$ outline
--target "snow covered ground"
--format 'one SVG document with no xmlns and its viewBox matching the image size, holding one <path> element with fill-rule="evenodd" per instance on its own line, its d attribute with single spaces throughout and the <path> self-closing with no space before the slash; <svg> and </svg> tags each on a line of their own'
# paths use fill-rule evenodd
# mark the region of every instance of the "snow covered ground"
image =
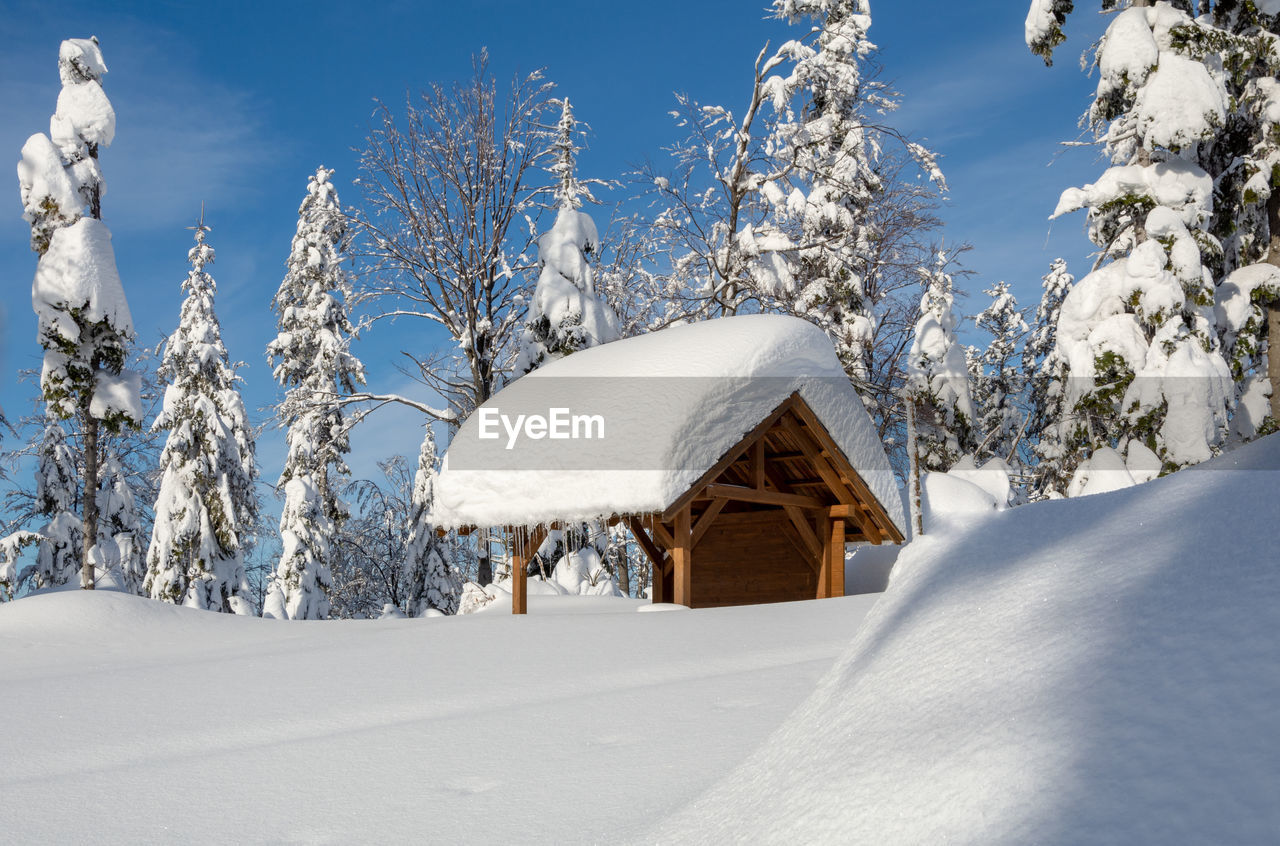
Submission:
<svg viewBox="0 0 1280 846">
<path fill-rule="evenodd" d="M 1088 844 L 1280 843 L 1280 560 L 1274 539 L 1280 510 L 1280 436 L 1274 436 L 1192 469 L 1130 489 L 996 512 L 966 530 L 927 537 L 903 551 L 888 589 L 833 672 L 756 754 L 646 839 L 662 842 Z"/>
<path fill-rule="evenodd" d="M 736 609 L 635 614 L 638 603 L 624 600 L 532 596 L 530 616 L 518 619 L 499 613 L 453 618 L 369 621 L 287 622 L 220 615 L 107 592 L 68 591 L 0 605 L 0 842 L 603 842 L 640 834 L 737 764 L 805 697 L 847 644 L 876 596 Z"/>
<path fill-rule="evenodd" d="M 639 614 L 628 600 L 532 596 L 528 618 L 489 613 L 460 618 L 304 623 L 230 617 L 113 594 L 71 591 L 0 604 L 0 841 L 269 841 L 943 843 L 1274 843 L 1280 840 L 1280 580 L 1273 539 L 1280 500 L 1279 435 L 1193 469 L 1130 489 L 990 513 L 927 537 L 905 550 L 886 594 L 748 608 Z"/>
</svg>

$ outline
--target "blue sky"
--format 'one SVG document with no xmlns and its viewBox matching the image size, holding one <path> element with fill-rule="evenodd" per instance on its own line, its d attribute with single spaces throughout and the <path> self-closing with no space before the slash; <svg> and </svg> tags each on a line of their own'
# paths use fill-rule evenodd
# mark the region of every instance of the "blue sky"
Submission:
<svg viewBox="0 0 1280 846">
<path fill-rule="evenodd" d="M 246 401 L 252 411 L 276 400 L 263 349 L 275 332 L 269 301 L 279 283 L 308 175 L 320 164 L 334 168 L 344 203 L 356 203 L 354 148 L 364 144 L 375 96 L 396 104 L 428 82 L 466 78 L 472 54 L 487 46 L 498 79 L 542 67 L 594 132 L 580 160 L 580 175 L 615 179 L 679 136 L 669 116 L 675 90 L 737 110 L 747 96 L 752 62 L 766 40 L 776 45 L 797 32 L 766 17 L 761 2 L 651 0 L 645 3 L 527 2 L 392 2 L 346 3 L 0 2 L 0 146 L 15 164 L 26 136 L 46 129 L 59 89 L 55 58 L 61 38 L 97 34 L 110 70 L 104 84 L 118 114 L 116 143 L 101 156 L 108 189 L 103 206 L 141 342 L 153 347 L 176 323 L 191 232 L 203 201 L 217 257 L 218 307 L 227 346 L 244 367 Z M 943 211 L 947 243 L 971 242 L 968 314 L 982 308 L 981 288 L 1006 279 L 1024 305 L 1035 307 L 1040 277 L 1056 255 L 1066 257 L 1077 276 L 1086 272 L 1089 248 L 1080 218 L 1047 222 L 1061 189 L 1091 180 L 1102 168 L 1089 148 L 1063 152 L 1058 142 L 1075 139 L 1092 86 L 1075 61 L 1103 27 L 1102 19 L 1082 11 L 1073 18 L 1057 64 L 1048 70 L 1023 45 L 1024 2 L 873 1 L 873 39 L 880 46 L 885 75 L 903 94 L 903 107 L 891 122 L 939 152 L 951 189 Z M 39 365 L 28 286 L 35 268 L 14 180 L 0 208 L 0 264 L 7 293 L 0 301 L 0 403 L 13 418 L 28 408 L 35 386 L 16 383 L 16 371 Z M 377 328 L 356 345 L 377 390 L 420 391 L 395 370 L 400 349 L 430 350 L 440 342 L 419 323 Z M 420 422 L 410 412 L 388 411 L 369 419 L 355 435 L 354 474 L 369 477 L 377 459 L 396 452 L 416 456 Z M 272 433 L 259 446 L 264 480 L 278 475 L 283 439 Z"/>
</svg>

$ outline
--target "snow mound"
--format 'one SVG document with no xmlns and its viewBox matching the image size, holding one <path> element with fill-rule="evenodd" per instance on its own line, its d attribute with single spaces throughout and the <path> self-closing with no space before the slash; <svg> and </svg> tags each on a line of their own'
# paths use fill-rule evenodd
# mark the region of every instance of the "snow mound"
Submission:
<svg viewBox="0 0 1280 846">
<path fill-rule="evenodd" d="M 892 583 L 832 673 L 763 747 L 707 794 L 667 821 L 650 839 L 663 842 L 1076 843 L 1274 843 L 1280 817 L 1274 786 L 1280 783 L 1280 572 L 1272 550 L 1276 502 L 1280 499 L 1280 437 L 1268 438 L 1193 469 L 1111 494 L 1040 503 L 992 515 L 968 531 L 927 536 L 904 549 Z"/>
<path fill-rule="evenodd" d="M 799 318 L 774 315 L 748 315 L 680 326 L 583 350 L 544 366 L 504 388 L 465 422 L 451 444 L 437 482 L 433 521 L 436 526 L 531 524 L 662 511 L 791 394 L 797 391 L 818 417 L 897 526 L 906 532 L 900 493 L 883 448 L 862 403 L 843 370 L 826 333 Z M 600 427 L 564 425 L 565 438 L 550 432 L 518 428 L 519 415 L 549 417 L 553 408 L 572 416 L 599 416 Z M 567 437 L 575 432 L 591 437 Z"/>
</svg>

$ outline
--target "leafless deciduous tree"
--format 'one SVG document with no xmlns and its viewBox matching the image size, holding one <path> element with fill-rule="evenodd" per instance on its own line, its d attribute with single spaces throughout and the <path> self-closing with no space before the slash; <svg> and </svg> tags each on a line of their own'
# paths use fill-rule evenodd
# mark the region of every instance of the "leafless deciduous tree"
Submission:
<svg viewBox="0 0 1280 846">
<path fill-rule="evenodd" d="M 770 159 L 764 141 L 770 132 L 761 110 L 766 101 L 765 78 L 783 61 L 778 55 L 770 56 L 767 43 L 755 60 L 751 92 L 740 118 L 724 107 L 696 103 L 688 95 L 677 95 L 678 108 L 671 113 L 686 137 L 665 149 L 675 165 L 670 174 L 647 162 L 635 176 L 638 183 L 653 195 L 657 211 L 650 230 L 657 250 L 669 259 L 672 294 L 679 296 L 684 310 L 694 316 L 709 317 L 735 314 L 751 296 L 752 286 L 746 283 L 753 250 L 743 244 L 754 240 L 753 227 L 761 223 L 767 210 L 759 193 L 760 184 L 781 177 L 787 165 Z"/>
<path fill-rule="evenodd" d="M 360 247 L 369 266 L 361 287 L 361 301 L 373 302 L 372 323 L 412 317 L 440 325 L 454 346 L 425 359 L 407 351 L 424 381 L 448 401 L 448 412 L 433 414 L 441 419 L 460 420 L 495 393 L 520 318 L 518 276 L 528 268 L 532 233 L 524 218 L 549 188 L 532 178 L 548 144 L 544 115 L 552 86 L 538 71 L 515 79 L 502 97 L 488 69 L 487 53 L 476 56 L 471 80 L 450 86 L 432 85 L 417 98 L 408 97 L 402 117 L 382 103 L 375 113 L 376 124 L 360 157 L 364 209 L 354 215 L 361 236 Z"/>
</svg>

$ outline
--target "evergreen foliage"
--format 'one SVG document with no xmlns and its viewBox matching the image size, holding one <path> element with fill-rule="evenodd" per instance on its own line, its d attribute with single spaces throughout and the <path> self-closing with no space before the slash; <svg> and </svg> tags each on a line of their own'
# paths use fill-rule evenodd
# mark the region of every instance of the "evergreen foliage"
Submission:
<svg viewBox="0 0 1280 846">
<path fill-rule="evenodd" d="M 548 361 L 563 357 L 577 350 L 616 340 L 620 335 L 618 318 L 596 289 L 596 269 L 600 252 L 599 237 L 594 220 L 579 209 L 583 199 L 594 201 L 587 183 L 578 179 L 575 172 L 576 126 L 569 101 L 565 98 L 552 149 L 552 164 L 548 169 L 556 179 L 555 194 L 558 209 L 553 227 L 538 238 L 539 274 L 520 339 L 515 371 L 521 376 Z"/>
<path fill-rule="evenodd" d="M 63 40 L 59 52 L 59 74 L 62 86 L 48 136 L 36 133 L 24 144 L 17 174 L 24 216 L 31 228 L 31 247 L 40 257 L 32 289 L 32 303 L 38 320 L 37 337 L 44 350 L 40 387 L 51 419 L 74 419 L 85 441 L 81 523 L 84 548 L 80 554 L 82 587 L 94 588 L 93 547 L 98 539 L 96 496 L 99 480 L 100 429 L 117 434 L 123 427 L 141 423 L 139 378 L 124 371 L 128 343 L 133 337 L 132 320 L 116 267 L 109 231 L 101 221 L 102 174 L 98 162 L 99 150 L 113 142 L 116 115 L 100 84 L 107 69 L 96 38 Z M 59 517 L 49 526 L 60 531 L 56 544 L 63 545 L 72 530 L 69 520 Z M 45 561 L 61 575 L 63 565 Z M 59 557 L 74 554 L 64 547 Z"/>
<path fill-rule="evenodd" d="M 438 470 L 435 437 L 429 424 L 425 430 L 417 465 L 411 499 L 410 532 L 406 546 L 403 580 L 408 614 L 412 617 L 422 617 L 431 609 L 444 614 L 456 614 L 461 589 L 450 562 L 449 548 L 444 538 L 438 537 L 429 517 L 434 499 L 434 481 Z"/>
<path fill-rule="evenodd" d="M 349 347 L 355 331 L 346 310 L 352 288 L 343 264 L 349 233 L 330 170 L 321 166 L 309 180 L 307 194 L 299 209 L 299 219 L 284 278 L 271 304 L 277 313 L 279 332 L 267 349 L 276 381 L 286 390 L 277 412 L 287 429 L 288 454 L 279 483 L 285 487 L 285 505 L 280 525 L 283 548 L 269 591 L 264 614 L 292 619 L 315 619 L 327 616 L 332 575 L 333 534 L 340 529 L 347 513 L 339 494 L 349 473 L 344 457 L 350 450 L 348 426 L 339 399 L 364 384 L 364 367 Z"/>
<path fill-rule="evenodd" d="M 80 568 L 83 551 L 83 524 L 75 512 L 78 499 L 80 473 L 61 424 L 50 420 L 45 428 L 39 449 L 35 493 L 38 512 L 48 520 L 36 533 L 42 537 L 38 547 L 34 577 L 36 587 L 60 586 L 68 583 Z"/>
<path fill-rule="evenodd" d="M 99 519 L 97 546 L 102 549 L 107 572 L 114 572 L 116 580 L 121 589 L 130 594 L 143 595 L 146 572 L 145 550 L 147 545 L 141 517 L 125 471 L 114 452 L 109 452 L 102 466 L 100 486 L 97 495 Z"/>
<path fill-rule="evenodd" d="M 980 378 L 975 381 L 975 398 L 979 414 L 978 426 L 985 456 L 999 456 L 1013 467 L 1018 465 L 1016 453 L 1019 441 L 1024 432 L 1025 417 L 1018 406 L 1025 386 L 1025 377 L 1020 367 L 1021 351 L 1019 347 L 1029 330 L 1013 296 L 1004 281 L 984 291 L 992 301 L 976 318 L 976 325 L 992 335 L 992 340 L 978 358 Z"/>
<path fill-rule="evenodd" d="M 1221 448 L 1231 413 L 1238 437 L 1251 437 L 1265 413 L 1264 340 L 1267 308 L 1280 302 L 1280 166 L 1280 92 L 1278 88 L 1280 16 L 1265 13 L 1255 0 L 1207 0 L 1201 4 L 1103 1 L 1103 9 L 1119 9 L 1093 55 L 1100 81 L 1087 118 L 1112 165 L 1095 184 L 1065 192 L 1054 215 L 1087 208 L 1091 235 L 1105 263 L 1079 282 L 1063 307 L 1057 341 L 1070 373 L 1067 404 L 1075 419 L 1067 451 L 1080 452 L 1137 440 L 1158 454 L 1167 470 L 1205 460 Z M 1027 42 L 1045 57 L 1061 39 L 1060 25 L 1073 4 L 1034 0 L 1027 21 Z"/>
<path fill-rule="evenodd" d="M 926 290 L 922 298 L 913 344 L 908 354 L 905 393 L 907 401 L 914 404 L 916 412 L 914 449 L 922 471 L 945 471 L 963 455 L 971 453 L 976 446 L 974 435 L 975 412 L 970 393 L 966 355 L 955 335 L 957 320 L 953 313 L 954 297 L 951 274 L 948 267 L 951 256 L 939 251 L 933 266 L 920 271 Z"/>
<path fill-rule="evenodd" d="M 251 443 L 247 419 L 213 305 L 217 284 L 205 268 L 214 261 L 214 251 L 206 242 L 203 221 L 196 227 L 195 246 L 188 252 L 191 269 L 182 286 L 186 293 L 176 331 L 166 340 L 158 375 L 166 384 L 164 405 L 153 426 L 169 432 L 160 460 L 161 484 L 155 507 L 155 523 L 148 552 L 145 588 L 152 598 L 208 610 L 242 614 L 253 614 L 243 560 L 244 538 L 257 519 L 257 502 L 253 487 L 256 474 L 252 450 L 242 454 L 241 443 Z"/>
<path fill-rule="evenodd" d="M 1066 435 L 1070 428 L 1065 401 L 1068 373 L 1065 361 L 1057 351 L 1056 334 L 1060 309 L 1075 280 L 1060 257 L 1052 263 L 1050 270 L 1042 279 L 1042 295 L 1022 356 L 1022 370 L 1027 386 L 1028 423 L 1027 440 L 1030 445 L 1033 478 L 1028 492 L 1033 499 L 1064 493 L 1080 457 L 1069 452 L 1066 445 Z"/>
</svg>

